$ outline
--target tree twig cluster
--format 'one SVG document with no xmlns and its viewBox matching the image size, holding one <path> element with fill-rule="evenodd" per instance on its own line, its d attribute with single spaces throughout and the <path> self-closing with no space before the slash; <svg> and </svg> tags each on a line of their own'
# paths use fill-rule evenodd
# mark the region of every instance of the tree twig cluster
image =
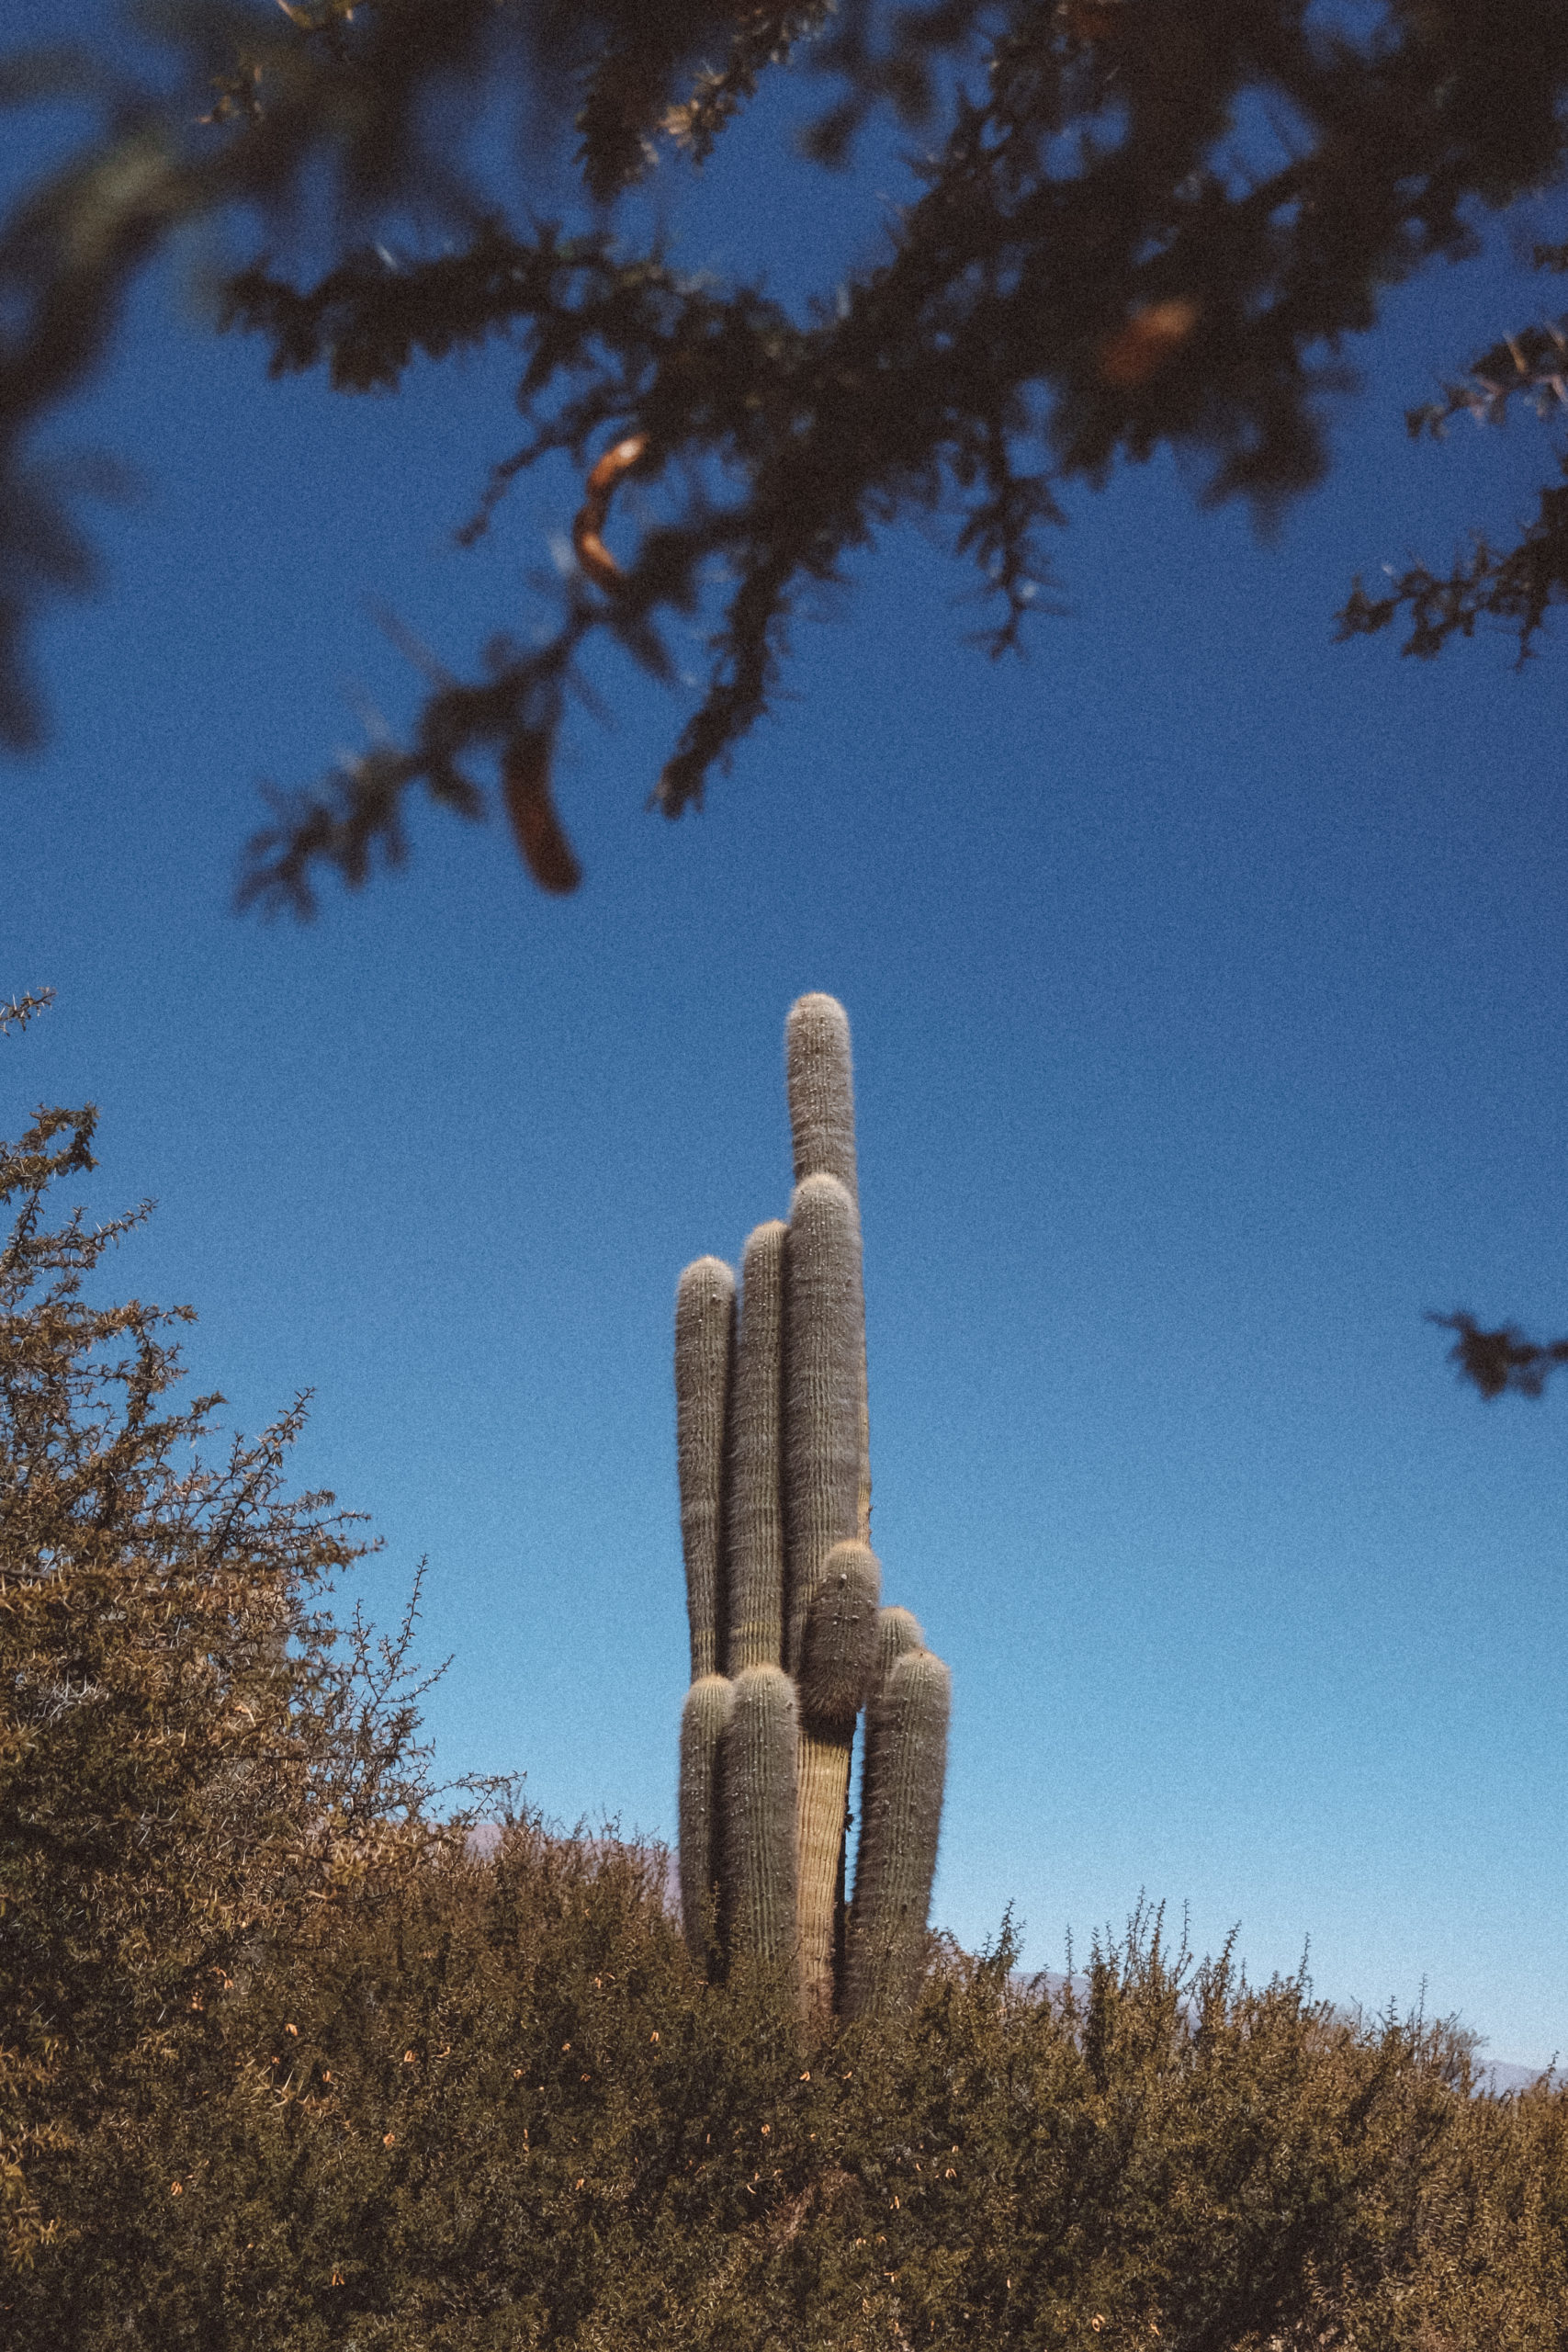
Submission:
<svg viewBox="0 0 1568 2352">
<path fill-rule="evenodd" d="M 902 514 L 945 512 L 998 614 L 982 641 L 1009 651 L 1054 584 L 1041 534 L 1065 521 L 1066 493 L 1170 446 L 1197 458 L 1210 500 L 1245 497 L 1266 517 L 1325 470 L 1325 395 L 1349 383 L 1338 352 L 1375 321 L 1384 290 L 1433 260 L 1474 252 L 1483 215 L 1562 184 L 1568 57 L 1565 0 L 1391 0 L 1353 16 L 1284 0 L 955 0 L 897 10 L 872 0 L 738 11 L 711 0 L 596 0 L 569 10 L 557 0 L 322 0 L 256 14 L 184 0 L 160 13 L 156 64 L 139 75 L 113 51 L 25 53 L 5 66 L 0 96 L 16 106 L 69 96 L 97 122 L 74 160 L 18 201 L 0 244 L 0 729 L 15 744 L 36 739 L 40 713 L 24 652 L 39 602 L 89 577 L 79 492 L 30 456 L 37 432 L 102 363 L 131 283 L 184 223 L 260 216 L 266 244 L 228 285 L 226 322 L 265 339 L 275 372 L 320 367 L 347 393 L 394 386 L 415 353 L 437 359 L 490 338 L 519 344 L 524 439 L 495 464 L 469 537 L 521 474 L 559 451 L 585 474 L 609 437 L 645 436 L 643 476 L 661 514 L 618 583 L 537 582 L 557 617 L 524 644 L 498 635 L 475 676 L 436 678 L 406 743 L 377 745 L 304 792 L 283 794 L 248 855 L 242 897 L 308 912 L 323 870 L 355 883 L 404 851 L 410 791 L 477 818 L 509 769 L 546 770 L 590 641 L 604 638 L 678 691 L 667 628 L 695 615 L 707 639 L 707 672 L 650 796 L 668 817 L 690 809 L 775 698 L 801 597 Z M 631 235 L 617 201 L 640 176 L 702 164 L 766 76 L 794 64 L 824 90 L 806 145 L 827 166 L 843 163 L 879 108 L 922 135 L 917 192 L 870 261 L 799 315 L 744 283 L 693 279 Z M 1559 514 L 1548 506 L 1514 560 L 1484 550 L 1448 585 L 1413 573 L 1384 604 L 1414 605 L 1419 651 L 1495 609 L 1532 634 L 1562 587 Z M 578 219 L 539 220 L 440 129 L 481 92 L 536 152 L 574 120 Z M 415 214 L 450 248 L 387 261 Z M 1348 634 L 1390 616 L 1357 591 L 1343 620 Z M 1551 353 L 1518 345 L 1538 391 Z"/>
</svg>

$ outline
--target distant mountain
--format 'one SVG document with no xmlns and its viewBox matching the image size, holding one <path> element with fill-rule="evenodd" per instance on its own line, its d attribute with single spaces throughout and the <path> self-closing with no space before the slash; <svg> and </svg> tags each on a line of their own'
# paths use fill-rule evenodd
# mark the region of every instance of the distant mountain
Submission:
<svg viewBox="0 0 1568 2352">
<path fill-rule="evenodd" d="M 1477 2086 L 1479 2090 L 1498 2096 L 1525 2090 L 1549 2074 L 1554 2086 L 1560 2086 L 1563 2078 L 1562 2067 L 1544 2069 L 1495 2060 L 1481 2060 L 1476 2061 Z"/>
</svg>

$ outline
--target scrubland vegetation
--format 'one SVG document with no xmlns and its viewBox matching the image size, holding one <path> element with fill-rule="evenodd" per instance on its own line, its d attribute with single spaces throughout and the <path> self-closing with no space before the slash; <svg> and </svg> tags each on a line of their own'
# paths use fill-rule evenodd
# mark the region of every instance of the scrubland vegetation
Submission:
<svg viewBox="0 0 1568 2352">
<path fill-rule="evenodd" d="M 783 2352 L 907 2346 L 1173 2352 L 1337 2345 L 1433 2352 L 1568 2345 L 1568 2093 L 1473 2097 L 1467 2041 L 1444 2024 L 1337 2017 L 1298 1981 L 1252 1987 L 1228 1957 L 1192 1964 L 1144 1913 L 1066 1988 L 1023 1982 L 1007 1930 L 979 1960 L 934 1939 L 919 2002 L 897 2018 L 805 2031 L 789 1988 L 758 1967 L 704 1983 L 668 1910 L 664 1858 L 602 1837 L 561 1836 L 516 1813 L 482 1855 L 430 1789 L 405 1629 L 386 1645 L 329 1617 L 330 1589 L 358 1547 L 329 1496 L 289 1497 L 284 1476 L 293 1420 L 207 1472 L 192 1464 L 214 1400 L 177 1410 L 170 1317 L 144 1306 L 94 1306 L 81 1287 L 118 1233 L 47 1221 L 50 1187 L 91 1164 L 91 1114 L 50 1112 L 0 1161 L 15 1224 L 0 1268 L 0 2331 L 6 2346 L 391 2352 L 562 2345 L 585 2352 Z"/>
</svg>

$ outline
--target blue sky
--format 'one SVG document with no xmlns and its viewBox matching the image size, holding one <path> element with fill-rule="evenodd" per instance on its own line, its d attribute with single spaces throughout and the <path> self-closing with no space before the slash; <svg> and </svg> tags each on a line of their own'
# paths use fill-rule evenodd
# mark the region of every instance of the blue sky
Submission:
<svg viewBox="0 0 1568 2352">
<path fill-rule="evenodd" d="M 407 718 L 419 685 L 367 614 L 378 598 L 458 668 L 497 623 L 516 624 L 578 494 L 564 470 L 527 484 L 479 551 L 449 543 L 513 426 L 507 352 L 417 372 L 398 399 L 346 402 L 310 380 L 267 385 L 260 348 L 204 334 L 175 270 L 141 289 L 111 373 L 55 436 L 131 458 L 144 495 L 102 523 L 106 586 L 42 637 L 56 726 L 46 754 L 1 773 L 0 991 L 52 984 L 58 1007 L 5 1057 L 8 1133 L 39 1097 L 102 1105 L 96 1214 L 153 1194 L 158 1216 L 114 1261 L 118 1288 L 199 1308 L 189 1361 L 246 1430 L 315 1390 L 299 1475 L 371 1511 L 387 1547 L 358 1584 L 386 1622 L 427 1554 L 423 1651 L 455 1659 L 428 1708 L 441 1770 L 518 1770 L 547 1814 L 672 1836 L 675 1728 L 686 1672 L 668 1346 L 678 1269 L 788 1205 L 781 1024 L 801 989 L 830 989 L 850 1010 L 858 1063 L 877 1538 L 888 1595 L 913 1607 L 955 1674 L 953 1743 L 935 1918 L 977 1944 L 1015 1905 L 1030 1963 L 1054 1966 L 1147 1893 L 1264 1973 L 1310 1960 L 1321 1993 L 1459 2014 L 1509 2060 L 1566 2053 L 1564 1398 L 1487 1408 L 1452 1380 L 1428 1307 L 1568 1330 L 1562 630 L 1520 675 L 1501 636 L 1418 666 L 1384 640 L 1334 647 L 1331 618 L 1356 569 L 1447 556 L 1475 522 L 1506 532 L 1551 462 L 1540 427 L 1411 447 L 1403 407 L 1551 297 L 1504 249 L 1403 292 L 1356 358 L 1366 389 L 1337 408 L 1336 473 L 1263 547 L 1240 512 L 1203 513 L 1168 460 L 1078 496 L 1055 553 L 1071 616 L 1039 620 L 1025 665 L 965 648 L 970 581 L 928 534 L 890 530 L 796 638 L 788 699 L 695 816 L 671 827 L 641 808 L 681 711 L 613 661 L 599 674 L 615 723 L 574 719 L 558 789 L 588 881 L 570 902 L 534 895 L 501 831 L 420 815 L 410 865 L 299 927 L 231 914 L 232 873 L 265 777 L 298 784 L 362 738 L 360 708 Z M 867 252 L 894 153 L 840 182 L 773 167 L 784 125 L 765 109 L 670 220 L 693 266 L 774 267 L 784 294 Z"/>
</svg>

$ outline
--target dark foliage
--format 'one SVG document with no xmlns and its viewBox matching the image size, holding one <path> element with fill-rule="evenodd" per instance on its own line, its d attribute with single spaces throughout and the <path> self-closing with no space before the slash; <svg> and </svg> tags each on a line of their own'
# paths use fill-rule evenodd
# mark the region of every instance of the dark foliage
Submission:
<svg viewBox="0 0 1568 2352">
<path fill-rule="evenodd" d="M 1517 1328 L 1508 1324 L 1493 1329 L 1482 1329 L 1469 1314 L 1461 1310 L 1447 1315 L 1434 1315 L 1428 1319 L 1458 1334 L 1449 1358 L 1488 1402 L 1507 1393 L 1531 1397 L 1540 1397 L 1551 1373 L 1568 1363 L 1568 1339 L 1541 1344 L 1528 1340 Z"/>
<path fill-rule="evenodd" d="M 1377 633 L 1406 612 L 1411 631 L 1401 651 L 1428 660 L 1456 633 L 1470 638 L 1483 618 L 1506 622 L 1517 628 L 1521 663 L 1529 656 L 1551 607 L 1568 595 L 1568 487 L 1548 483 L 1540 492 L 1537 512 L 1510 548 L 1497 550 L 1478 534 L 1470 553 L 1441 577 L 1419 563 L 1393 580 L 1387 594 L 1371 599 L 1358 580 L 1339 618 L 1339 637 Z M 1558 416 L 1568 404 L 1568 317 L 1551 322 L 1533 323 L 1505 338 L 1475 360 L 1463 381 L 1445 387 L 1442 400 L 1410 411 L 1406 419 L 1411 436 L 1441 439 L 1451 418 L 1464 413 L 1479 424 L 1502 423 L 1515 403 L 1528 405 L 1540 419 Z M 1568 246 L 1540 246 L 1534 253 L 1535 265 L 1561 273 L 1568 265 Z M 1568 454 L 1560 454 L 1559 464 L 1568 481 Z"/>
<path fill-rule="evenodd" d="M 547 888 L 565 888 L 576 869 L 547 804 L 547 760 L 587 640 L 607 634 L 657 678 L 675 682 L 660 623 L 694 612 L 710 624 L 710 669 L 652 797 L 670 817 L 692 806 L 773 699 L 800 597 L 901 513 L 946 511 L 997 611 L 987 646 L 1008 650 L 1051 581 L 1041 529 L 1063 521 L 1062 492 L 1172 445 L 1198 460 L 1211 500 L 1243 495 L 1266 514 L 1320 475 L 1327 460 L 1322 407 L 1343 339 L 1373 324 L 1384 290 L 1433 260 L 1475 251 L 1481 216 L 1562 185 L 1568 0 L 1391 0 L 1353 11 L 1291 0 L 963 0 L 897 9 L 859 0 L 740 12 L 712 0 L 289 0 L 286 9 L 165 0 L 138 51 L 22 53 L 3 69 L 0 96 L 17 105 L 70 97 L 96 119 L 75 160 L 17 203 L 0 246 L 0 729 L 16 744 L 37 737 L 38 702 L 24 668 L 25 634 L 39 598 L 87 577 L 74 493 L 28 456 L 38 430 L 102 362 L 131 280 L 183 222 L 261 216 L 268 246 L 228 287 L 227 323 L 265 338 L 274 370 L 322 367 L 345 392 L 394 386 L 410 359 L 501 336 L 521 347 L 522 441 L 497 463 L 467 537 L 487 526 L 509 482 L 554 450 L 585 469 L 604 435 L 640 433 L 663 517 L 613 587 L 574 578 L 543 639 L 493 641 L 477 678 L 436 677 L 409 743 L 374 748 L 276 810 L 252 847 L 242 896 L 308 911 L 323 865 L 358 883 L 379 856 L 400 857 L 411 786 L 470 818 L 488 805 L 487 774 L 529 772 Z M 886 233 L 884 254 L 799 318 L 744 285 L 692 281 L 631 240 L 615 201 L 647 170 L 699 164 L 767 73 L 791 59 L 818 77 L 824 99 L 807 144 L 825 167 L 843 161 L 875 109 L 923 132 L 922 190 Z M 1412 574 L 1384 608 L 1356 593 L 1343 625 L 1375 628 L 1410 603 L 1422 651 L 1488 610 L 1519 620 L 1527 644 L 1561 585 L 1559 492 L 1546 492 L 1540 520 L 1511 559 L 1483 548 L 1451 583 Z M 527 204 L 471 167 L 452 126 L 485 100 L 515 123 L 520 148 L 536 159 L 557 123 L 576 120 L 579 222 L 525 220 Z M 387 263 L 411 217 L 432 232 L 430 251 Z"/>
</svg>

